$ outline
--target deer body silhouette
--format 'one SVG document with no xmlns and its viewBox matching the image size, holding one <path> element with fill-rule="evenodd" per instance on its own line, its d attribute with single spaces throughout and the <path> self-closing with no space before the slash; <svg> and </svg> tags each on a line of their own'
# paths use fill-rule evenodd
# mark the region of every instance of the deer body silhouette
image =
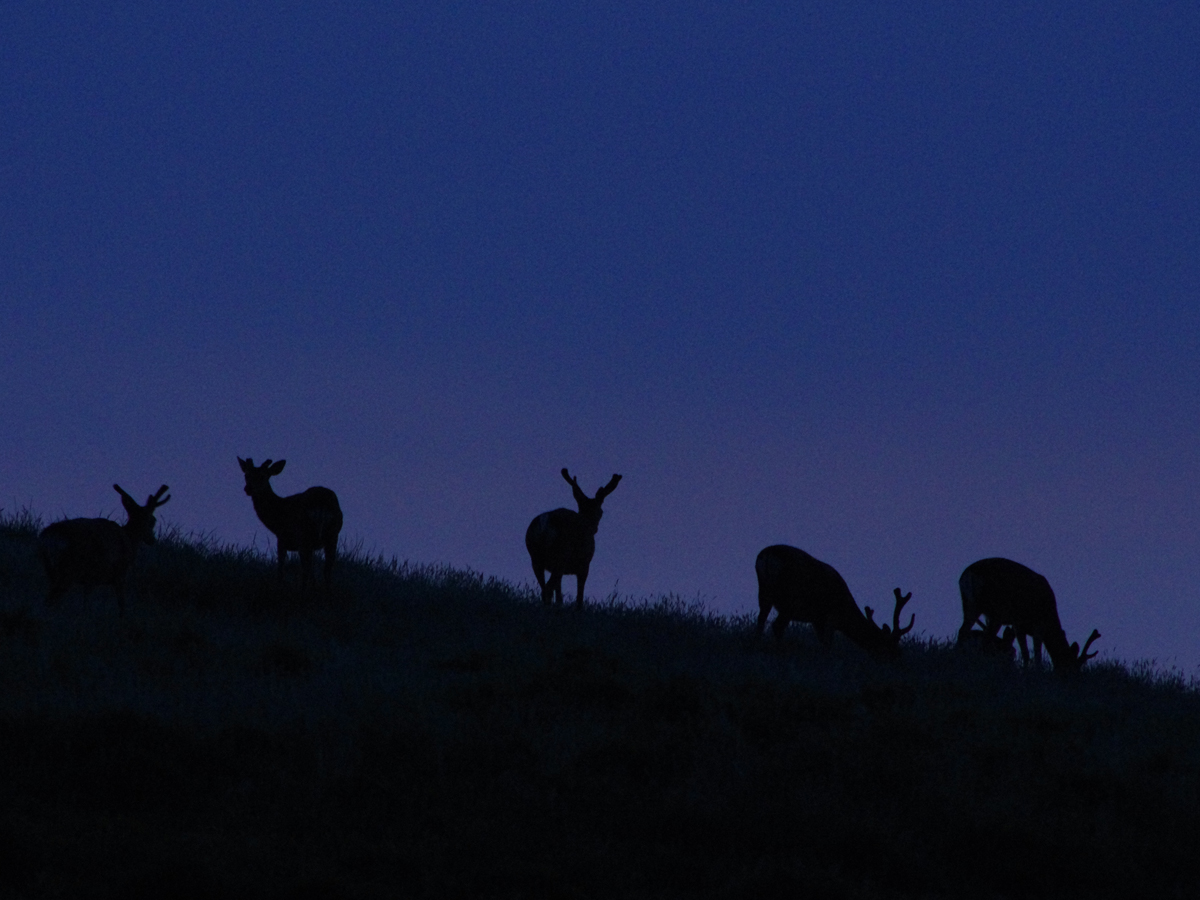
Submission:
<svg viewBox="0 0 1200 900">
<path fill-rule="evenodd" d="M 899 588 L 894 589 L 895 603 L 892 626 L 875 624 L 870 606 L 860 611 L 841 575 L 831 566 L 792 546 L 773 545 L 761 550 L 756 559 L 755 568 L 759 586 L 759 613 L 756 633 L 763 634 L 771 608 L 778 610 L 771 629 L 777 639 L 781 639 L 789 621 L 811 622 L 821 643 L 829 647 L 834 631 L 840 631 L 853 642 L 873 654 L 883 656 L 898 656 L 900 638 L 912 629 L 915 615 L 904 629 L 899 624 L 902 609 L 911 598 L 911 592 L 903 597 Z"/>
<path fill-rule="evenodd" d="M 960 575 L 959 586 L 963 610 L 963 622 L 958 635 L 958 644 L 963 645 L 972 641 L 973 626 L 983 617 L 983 633 L 993 639 L 1002 625 L 1012 626 L 1025 666 L 1030 662 L 1026 636 L 1033 637 L 1036 662 L 1041 663 L 1041 648 L 1044 643 L 1057 672 L 1079 671 L 1087 661 L 1097 654 L 1086 652 L 1101 635 L 1095 628 L 1081 651 L 1077 642 L 1068 645 L 1058 614 L 1055 595 L 1046 578 L 1023 565 L 1004 558 L 987 558 L 972 563 Z"/>
<path fill-rule="evenodd" d="M 306 587 L 311 578 L 313 553 L 320 548 L 324 555 L 324 582 L 328 591 L 337 554 L 338 539 L 343 523 L 343 515 L 335 492 L 325 487 L 312 487 L 298 494 L 282 497 L 276 494 L 268 480 L 283 471 L 286 460 L 273 461 L 269 458 L 256 468 L 251 457 L 243 460 L 239 456 L 238 461 L 245 476 L 245 493 L 251 497 L 257 517 L 277 537 L 278 581 L 282 584 L 284 566 L 288 552 L 298 552 L 301 564 L 301 590 Z"/>
<path fill-rule="evenodd" d="M 53 523 L 42 530 L 37 539 L 38 552 L 49 582 L 47 603 L 54 603 L 75 583 L 88 590 L 99 585 L 110 585 L 116 593 L 120 615 L 124 615 L 124 603 L 128 574 L 141 544 L 155 544 L 155 509 L 170 501 L 167 485 L 162 485 L 156 494 L 150 495 L 145 505 L 140 505 L 118 485 L 114 484 L 128 517 L 124 527 L 106 518 L 73 518 Z"/>
<path fill-rule="evenodd" d="M 621 480 L 621 475 L 614 474 L 608 484 L 600 488 L 593 499 L 583 493 L 577 482 L 564 467 L 561 471 L 562 476 L 571 486 L 579 511 L 561 508 L 543 513 L 534 518 L 527 529 L 525 542 L 544 603 L 549 605 L 553 594 L 559 606 L 563 602 L 562 579 L 565 575 L 575 575 L 577 583 L 577 609 L 583 606 L 584 587 L 595 550 L 595 537 L 602 514 L 601 506 L 605 497 L 613 491 Z"/>
</svg>

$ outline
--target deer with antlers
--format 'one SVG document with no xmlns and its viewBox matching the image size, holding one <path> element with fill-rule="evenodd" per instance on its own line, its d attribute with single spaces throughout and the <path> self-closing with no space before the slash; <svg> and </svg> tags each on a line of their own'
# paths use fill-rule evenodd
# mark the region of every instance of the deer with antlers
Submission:
<svg viewBox="0 0 1200 900">
<path fill-rule="evenodd" d="M 73 584 L 80 584 L 87 590 L 100 585 L 110 585 L 117 596 L 119 611 L 123 617 L 126 585 L 129 572 L 141 544 L 154 545 L 156 520 L 154 511 L 169 501 L 168 486 L 163 484 L 142 506 L 118 485 L 114 484 L 129 519 L 124 526 L 105 518 L 72 518 L 53 523 L 42 530 L 37 539 L 38 552 L 49 582 L 47 604 L 55 603 Z"/>
<path fill-rule="evenodd" d="M 898 657 L 900 639 L 912 629 L 916 616 L 911 616 L 909 625 L 901 628 L 900 617 L 903 608 L 911 598 L 911 592 L 902 596 L 899 588 L 894 589 L 895 603 L 892 626 L 878 626 L 873 619 L 873 611 L 869 606 L 860 611 L 841 575 L 831 566 L 792 546 L 774 545 L 761 550 L 756 559 L 755 568 L 759 586 L 759 613 L 756 633 L 762 634 L 772 607 L 778 612 L 771 628 L 777 639 L 781 639 L 788 624 L 792 621 L 811 623 L 822 645 L 830 646 L 834 631 L 840 631 L 853 642 L 875 656 Z"/>
<path fill-rule="evenodd" d="M 595 550 L 595 537 L 602 514 L 602 502 L 617 486 L 622 476 L 615 473 L 608 483 L 597 490 L 594 498 L 589 498 L 581 489 L 577 481 L 564 466 L 560 473 L 571 487 L 579 512 L 564 507 L 543 513 L 532 519 L 525 536 L 525 542 L 544 603 L 549 605 L 553 594 L 559 606 L 563 601 L 562 580 L 565 575 L 575 575 L 577 583 L 576 608 L 583 608 L 584 587 Z"/>
<path fill-rule="evenodd" d="M 1023 565 L 1004 558 L 987 558 L 972 563 L 960 574 L 959 585 L 963 610 L 963 622 L 958 635 L 959 645 L 969 644 L 977 632 L 972 630 L 982 617 L 982 634 L 994 639 L 1002 624 L 1012 626 L 1025 665 L 1029 665 L 1029 653 L 1026 641 L 1027 635 L 1033 639 L 1035 660 L 1040 664 L 1042 659 L 1041 650 L 1044 643 L 1057 673 L 1078 672 L 1096 653 L 1088 653 L 1089 647 L 1102 635 L 1094 629 L 1081 650 L 1077 642 L 1068 645 L 1058 614 L 1055 595 L 1046 578 Z"/>
<path fill-rule="evenodd" d="M 256 467 L 251 458 L 237 458 L 245 479 L 245 493 L 252 498 L 254 509 L 260 521 L 277 537 L 278 581 L 282 584 L 284 567 L 288 552 L 298 552 L 301 565 L 301 592 L 305 589 L 311 579 L 313 553 L 320 548 L 324 556 L 324 579 L 326 590 L 330 589 L 332 572 L 337 556 L 338 537 L 344 521 L 336 493 L 325 487 L 312 487 L 298 494 L 281 497 L 274 492 L 268 480 L 283 471 L 287 460 L 274 461 L 269 458 Z"/>
</svg>

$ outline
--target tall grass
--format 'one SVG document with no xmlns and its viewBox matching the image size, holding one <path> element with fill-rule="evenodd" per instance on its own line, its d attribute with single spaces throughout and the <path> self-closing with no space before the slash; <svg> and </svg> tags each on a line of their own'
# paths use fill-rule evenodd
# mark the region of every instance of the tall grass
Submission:
<svg viewBox="0 0 1200 900">
<path fill-rule="evenodd" d="M 722 619 L 678 598 L 607 598 L 583 610 L 544 608 L 529 590 L 469 572 L 419 566 L 351 551 L 338 565 L 332 596 L 299 596 L 295 567 L 281 590 L 270 558 L 211 538 L 170 532 L 138 557 L 127 615 L 119 617 L 111 590 L 74 591 L 50 608 L 33 547 L 39 522 L 27 512 L 0 522 L 0 896 L 313 897 L 1200 897 L 1200 690 L 1178 674 L 1108 663 L 1068 679 L 958 652 L 938 641 L 906 641 L 902 662 L 882 665 L 845 642 L 826 651 L 797 626 L 780 647 L 755 640 L 749 618 Z"/>
</svg>

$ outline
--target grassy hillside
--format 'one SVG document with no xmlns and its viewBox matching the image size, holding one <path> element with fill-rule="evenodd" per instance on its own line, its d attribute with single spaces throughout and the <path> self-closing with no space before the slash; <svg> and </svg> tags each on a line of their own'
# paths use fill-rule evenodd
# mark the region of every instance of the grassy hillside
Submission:
<svg viewBox="0 0 1200 900">
<path fill-rule="evenodd" d="M 26 516 L 0 522 L 0 897 L 756 897 L 1160 897 L 1200 897 L 1200 691 L 1173 677 L 1106 664 L 1070 680 L 956 652 L 941 643 L 908 643 L 900 664 L 879 664 L 844 642 L 825 652 L 797 625 L 781 648 L 752 640 L 750 620 L 718 620 L 675 600 L 601 604 L 584 611 L 547 609 L 522 589 L 469 573 L 353 557 L 337 571 L 333 598 L 304 600 L 274 585 L 273 564 L 250 551 L 175 535 L 139 557 L 127 615 L 120 619 L 111 591 L 74 592 L 50 609 L 32 547 L 38 524 Z"/>
</svg>

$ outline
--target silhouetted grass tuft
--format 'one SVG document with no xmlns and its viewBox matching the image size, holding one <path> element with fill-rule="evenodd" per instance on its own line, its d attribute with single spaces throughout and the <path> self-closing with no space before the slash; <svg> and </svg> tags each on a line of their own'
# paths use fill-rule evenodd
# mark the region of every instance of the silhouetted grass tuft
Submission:
<svg viewBox="0 0 1200 900">
<path fill-rule="evenodd" d="M 880 663 L 843 641 L 826 651 L 800 627 L 779 646 L 755 639 L 750 617 L 724 619 L 674 595 L 648 600 L 609 596 L 582 611 L 544 607 L 532 591 L 478 574 L 347 552 L 331 591 L 300 592 L 294 566 L 281 589 L 270 557 L 211 538 L 169 532 L 138 558 L 124 619 L 110 590 L 73 591 L 49 609 L 33 543 L 40 523 L 27 510 L 0 525 L 0 896 L 43 897 L 847 897 L 1194 897 L 1200 887 L 1200 691 L 1182 673 L 1105 662 L 1070 680 L 965 653 L 938 641 L 908 640 L 900 663 Z"/>
</svg>

